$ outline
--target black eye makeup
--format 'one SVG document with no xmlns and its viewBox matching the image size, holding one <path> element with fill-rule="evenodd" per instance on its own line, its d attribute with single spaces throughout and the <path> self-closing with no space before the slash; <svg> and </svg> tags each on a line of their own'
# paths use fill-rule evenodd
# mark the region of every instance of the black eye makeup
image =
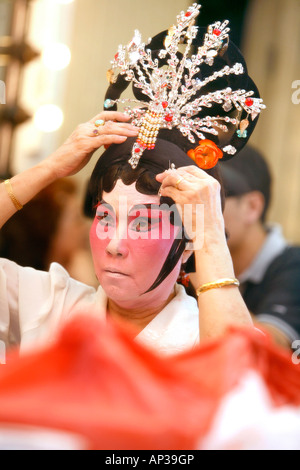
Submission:
<svg viewBox="0 0 300 470">
<path fill-rule="evenodd" d="M 112 207 L 107 203 L 104 200 L 97 205 L 96 212 L 96 218 L 100 224 L 104 227 L 110 227 L 115 225 L 115 214 Z"/>
<path fill-rule="evenodd" d="M 129 219 L 129 229 L 138 232 L 145 232 L 149 231 L 153 229 L 157 226 L 161 224 L 162 220 L 161 216 L 157 216 L 153 217 L 153 214 L 145 215 L 143 215 L 139 213 L 132 221 L 130 221 L 131 217 Z"/>
<path fill-rule="evenodd" d="M 129 229 L 138 232 L 145 232 L 150 231 L 155 228 L 161 226 L 162 218 L 162 212 L 157 204 L 146 204 L 144 205 L 137 205 L 132 208 L 129 212 Z"/>
</svg>

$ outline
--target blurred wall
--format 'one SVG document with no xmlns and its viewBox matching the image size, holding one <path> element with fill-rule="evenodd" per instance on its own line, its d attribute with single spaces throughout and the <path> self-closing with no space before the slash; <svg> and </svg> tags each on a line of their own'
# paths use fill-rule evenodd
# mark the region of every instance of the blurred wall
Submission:
<svg viewBox="0 0 300 470">
<path fill-rule="evenodd" d="M 300 0 L 252 0 L 247 13 L 244 33 L 243 50 L 250 74 L 256 83 L 267 108 L 262 114 L 250 142 L 261 150 L 269 162 L 274 180 L 273 201 L 268 219 L 283 224 L 285 236 L 292 241 L 300 243 L 300 225 L 299 221 L 300 209 Z"/>
<path fill-rule="evenodd" d="M 36 0 L 30 2 L 31 14 L 31 22 L 28 34 L 29 41 L 42 53 L 45 47 L 51 43 L 62 42 L 70 48 L 72 55 L 71 61 L 67 69 L 57 71 L 48 69 L 43 66 L 42 61 L 38 60 L 26 67 L 23 77 L 21 103 L 32 115 L 40 106 L 51 103 L 62 108 L 65 120 L 59 129 L 50 133 L 42 132 L 35 127 L 34 119 L 19 127 L 16 134 L 12 167 L 15 173 L 32 166 L 56 149 L 70 134 L 78 124 L 90 119 L 103 110 L 104 95 L 108 85 L 106 73 L 110 67 L 110 63 L 117 51 L 119 44 L 127 44 L 133 36 L 135 28 L 140 30 L 144 42 L 162 30 L 167 29 L 176 22 L 176 17 L 180 11 L 187 9 L 190 4 L 189 0 L 153 0 L 149 2 L 138 0 Z M 91 162 L 77 177 L 83 189 L 96 160 L 103 150 L 96 152 Z"/>
<path fill-rule="evenodd" d="M 154 0 L 150 2 L 138 0 L 76 0 L 76 4 L 73 27 L 72 46 L 73 57 L 69 72 L 68 86 L 66 90 L 64 103 L 65 115 L 65 123 L 62 129 L 62 139 L 66 138 L 78 123 L 84 122 L 103 110 L 104 97 L 108 84 L 106 77 L 106 72 L 110 67 L 110 63 L 117 51 L 119 44 L 126 44 L 132 39 L 135 28 L 141 32 L 143 42 L 163 30 L 167 29 L 176 22 L 176 17 L 181 10 L 185 10 L 190 5 L 190 1 L 182 0 Z M 88 177 L 96 159 L 102 153 L 97 151 L 91 162 L 82 172 L 80 176 L 83 180 Z"/>
</svg>

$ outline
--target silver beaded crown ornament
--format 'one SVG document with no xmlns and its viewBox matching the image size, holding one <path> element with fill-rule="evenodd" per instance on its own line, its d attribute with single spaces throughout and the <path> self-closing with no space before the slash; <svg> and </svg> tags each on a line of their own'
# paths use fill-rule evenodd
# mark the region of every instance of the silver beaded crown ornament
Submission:
<svg viewBox="0 0 300 470">
<path fill-rule="evenodd" d="M 236 63 L 232 66 L 227 65 L 217 71 L 213 66 L 217 57 L 226 50 L 229 40 L 228 20 L 209 25 L 201 46 L 191 55 L 191 50 L 198 31 L 195 21 L 199 13 L 200 5 L 195 3 L 185 12 L 181 12 L 177 17 L 177 25 L 170 28 L 164 40 L 164 48 L 159 50 L 158 58 L 153 58 L 152 52 L 142 40 L 139 31 L 135 31 L 133 38 L 127 46 L 120 45 L 109 70 L 109 79 L 112 84 L 116 81 L 115 70 L 148 97 L 147 101 L 131 99 L 106 99 L 104 105 L 106 110 L 118 103 L 132 103 L 136 107 L 126 106 L 124 111 L 132 117 L 132 124 L 141 128 L 138 137 L 132 148 L 132 154 L 129 162 L 133 169 L 136 168 L 145 149 L 153 150 L 160 129 L 178 129 L 193 145 L 197 138 L 201 140 L 207 139 L 207 134 L 213 136 L 228 132 L 228 126 L 235 126 L 237 137 L 246 138 L 249 120 L 254 120 L 265 106 L 260 98 L 255 97 L 253 91 L 227 88 L 201 94 L 201 89 L 223 76 L 244 74 L 244 66 L 240 63 Z M 197 117 L 203 108 L 210 108 L 216 104 L 222 106 L 223 115 L 208 115 Z M 212 74 L 203 79 L 198 78 L 200 67 L 204 64 L 213 68 Z M 232 145 L 225 145 L 221 150 L 231 156 L 238 150 Z M 247 113 L 246 119 L 238 119 L 242 111 Z M 159 59 L 164 60 L 164 67 L 159 66 Z M 178 52 L 183 43 L 184 52 Z"/>
</svg>

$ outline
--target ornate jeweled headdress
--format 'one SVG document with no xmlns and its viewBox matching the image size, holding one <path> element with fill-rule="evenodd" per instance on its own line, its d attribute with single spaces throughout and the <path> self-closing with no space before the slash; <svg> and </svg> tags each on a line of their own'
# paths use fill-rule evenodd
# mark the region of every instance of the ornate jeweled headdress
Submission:
<svg viewBox="0 0 300 470">
<path fill-rule="evenodd" d="M 160 130 L 177 128 L 185 139 L 189 141 L 191 150 L 187 153 L 203 168 L 211 168 L 225 152 L 229 158 L 244 144 L 232 145 L 236 139 L 247 139 L 249 120 L 253 123 L 264 106 L 256 88 L 247 73 L 246 67 L 241 55 L 242 62 L 235 62 L 230 65 L 231 60 L 219 61 L 220 57 L 225 57 L 229 44 L 228 21 L 217 22 L 209 26 L 203 38 L 201 45 L 197 45 L 199 37 L 199 28 L 194 23 L 199 13 L 200 5 L 195 3 L 185 12 L 181 12 L 177 17 L 177 25 L 171 27 L 167 33 L 162 33 L 149 41 L 148 45 L 142 42 L 140 33 L 136 30 L 133 38 L 127 46 L 120 45 L 108 73 L 111 85 L 104 104 L 105 109 L 110 109 L 118 103 L 134 103 L 135 107 L 126 106 L 124 110 L 132 117 L 132 123 L 141 129 L 132 150 L 132 154 L 129 163 L 135 169 L 145 149 L 153 149 Z M 111 99 L 121 94 L 130 81 L 140 97 L 142 92 L 143 99 Z M 229 86 L 216 90 L 216 84 L 227 84 L 226 79 L 237 76 L 243 77 L 241 84 L 248 87 L 235 89 Z M 207 149 L 213 150 L 213 158 L 207 158 Z M 192 150 L 198 138 L 199 146 Z M 255 92 L 249 88 L 249 84 L 253 85 Z M 218 141 L 217 146 L 209 137 Z M 163 48 L 157 48 L 159 40 Z M 224 140 L 226 145 L 219 144 Z M 118 69 L 118 77 L 114 74 Z M 230 129 L 227 140 L 226 135 Z M 202 157 L 197 160 L 197 155 Z"/>
</svg>

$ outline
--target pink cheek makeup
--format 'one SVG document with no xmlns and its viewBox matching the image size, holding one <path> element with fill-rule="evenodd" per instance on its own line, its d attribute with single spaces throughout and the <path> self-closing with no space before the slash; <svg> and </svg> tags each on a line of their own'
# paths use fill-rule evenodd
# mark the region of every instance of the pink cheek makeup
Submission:
<svg viewBox="0 0 300 470">
<path fill-rule="evenodd" d="M 124 227 L 124 233 L 120 237 L 126 245 L 126 249 L 134 256 L 141 256 L 145 259 L 149 257 L 155 257 L 160 256 L 170 248 L 174 239 L 179 231 L 179 227 L 175 226 L 170 223 L 170 213 L 165 210 L 160 210 L 158 206 L 152 205 L 146 205 L 141 208 L 141 204 L 130 211 L 126 222 L 128 227 Z M 98 204 L 97 211 L 90 233 L 90 242 L 94 258 L 97 253 L 97 259 L 103 251 L 103 256 L 108 245 L 113 238 L 118 240 L 119 234 L 115 232 L 118 228 L 118 224 L 114 212 L 110 211 L 110 205 Z"/>
</svg>

